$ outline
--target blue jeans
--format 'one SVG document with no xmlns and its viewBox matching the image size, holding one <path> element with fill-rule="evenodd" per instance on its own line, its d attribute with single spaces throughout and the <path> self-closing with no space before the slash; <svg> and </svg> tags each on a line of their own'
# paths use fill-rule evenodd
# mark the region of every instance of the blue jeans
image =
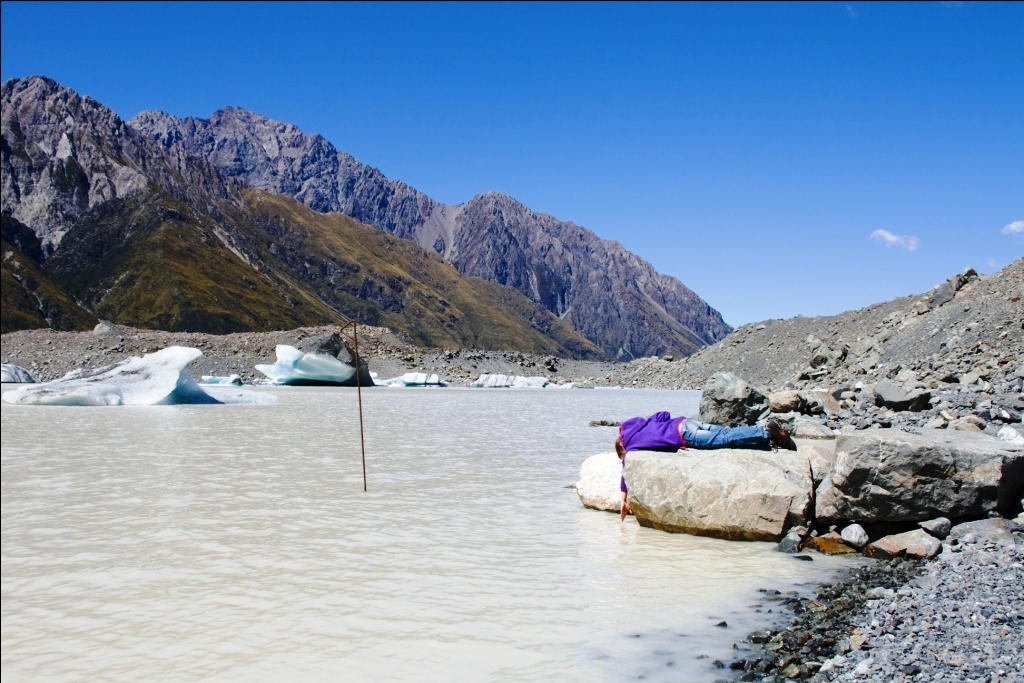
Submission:
<svg viewBox="0 0 1024 683">
<path fill-rule="evenodd" d="M 699 449 L 709 449 L 732 448 L 760 450 L 771 450 L 771 445 L 766 426 L 747 426 L 730 428 L 699 421 L 688 418 L 682 422 L 682 435 L 688 448 Z"/>
</svg>

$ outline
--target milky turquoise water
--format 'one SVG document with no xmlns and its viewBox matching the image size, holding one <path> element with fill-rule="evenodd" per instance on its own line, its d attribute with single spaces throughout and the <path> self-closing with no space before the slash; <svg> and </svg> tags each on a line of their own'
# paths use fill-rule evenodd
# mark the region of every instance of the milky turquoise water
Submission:
<svg viewBox="0 0 1024 683">
<path fill-rule="evenodd" d="M 662 533 L 581 506 L 571 485 L 584 458 L 609 447 L 616 430 L 586 426 L 591 419 L 619 419 L 660 410 L 696 414 L 697 392 L 587 390 L 372 389 L 364 392 L 369 493 L 363 493 L 354 389 L 275 388 L 280 405 L 62 408 L 2 405 L 2 556 L 0 562 L 0 657 L 4 681 L 156 680 L 307 681 L 617 681 L 629 679 L 711 681 L 723 675 L 709 663 L 738 656 L 730 645 L 772 616 L 748 606 L 763 600 L 757 588 L 788 590 L 828 578 L 845 560 L 818 556 L 809 564 L 772 552 L 771 544 L 730 542 Z"/>
</svg>

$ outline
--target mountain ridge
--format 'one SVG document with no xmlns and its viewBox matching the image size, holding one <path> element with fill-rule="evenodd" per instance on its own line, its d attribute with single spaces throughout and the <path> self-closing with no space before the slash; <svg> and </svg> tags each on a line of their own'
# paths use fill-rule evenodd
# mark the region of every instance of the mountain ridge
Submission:
<svg viewBox="0 0 1024 683">
<path fill-rule="evenodd" d="M 348 317 L 368 323 L 382 323 L 424 345 L 470 347 L 600 358 L 605 354 L 567 324 L 512 289 L 460 276 L 453 268 L 417 246 L 340 214 L 319 214 L 285 195 L 271 195 L 221 174 L 213 165 L 178 148 L 165 149 L 125 124 L 112 110 L 51 80 L 35 77 L 3 84 L 2 149 L 4 236 L 4 331 L 44 324 L 59 329 L 81 329 L 98 316 L 123 324 L 176 331 L 224 333 L 338 324 Z M 72 315 L 71 321 L 46 313 L 59 310 Z"/>
<path fill-rule="evenodd" d="M 508 195 L 493 191 L 475 196 L 459 206 L 442 204 L 403 182 L 386 178 L 379 170 L 361 163 L 317 134 L 306 135 L 295 125 L 279 122 L 241 108 L 231 107 L 216 111 L 208 120 L 195 117 L 178 118 L 159 111 L 140 112 L 128 123 L 167 150 L 178 149 L 205 159 L 227 176 L 264 190 L 291 196 L 318 212 L 337 211 L 419 245 L 453 264 L 462 275 L 478 277 L 515 288 L 583 333 L 610 355 L 625 358 L 670 352 L 687 355 L 725 336 L 731 330 L 719 313 L 677 279 L 661 273 L 617 242 L 601 239 L 584 227 L 532 210 Z"/>
</svg>

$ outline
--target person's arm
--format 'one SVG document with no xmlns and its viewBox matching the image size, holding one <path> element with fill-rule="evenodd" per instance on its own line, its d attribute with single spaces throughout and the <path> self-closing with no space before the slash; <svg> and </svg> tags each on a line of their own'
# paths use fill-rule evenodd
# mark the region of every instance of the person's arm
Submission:
<svg viewBox="0 0 1024 683">
<path fill-rule="evenodd" d="M 620 521 L 624 521 L 627 514 L 630 514 L 631 511 L 627 499 L 627 491 L 622 491 L 622 499 L 620 509 Z"/>
</svg>

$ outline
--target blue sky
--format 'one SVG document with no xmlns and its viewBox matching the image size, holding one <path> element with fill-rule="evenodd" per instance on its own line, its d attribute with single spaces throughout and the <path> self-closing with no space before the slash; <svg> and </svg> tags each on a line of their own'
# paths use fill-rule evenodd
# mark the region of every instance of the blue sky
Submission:
<svg viewBox="0 0 1024 683">
<path fill-rule="evenodd" d="M 968 265 L 988 273 L 1024 255 L 1024 222 L 1024 197 L 1024 4 L 953 3 L 705 4 L 392 4 L 38 4 L 2 4 L 2 79 L 43 74 L 109 105 L 126 119 L 145 108 L 205 117 L 226 105 L 241 106 L 323 135 L 337 147 L 444 202 L 457 203 L 490 189 L 508 193 L 533 208 L 585 226 L 607 239 L 615 239 L 692 288 L 735 325 L 765 318 L 829 314 L 929 288 Z"/>
</svg>

